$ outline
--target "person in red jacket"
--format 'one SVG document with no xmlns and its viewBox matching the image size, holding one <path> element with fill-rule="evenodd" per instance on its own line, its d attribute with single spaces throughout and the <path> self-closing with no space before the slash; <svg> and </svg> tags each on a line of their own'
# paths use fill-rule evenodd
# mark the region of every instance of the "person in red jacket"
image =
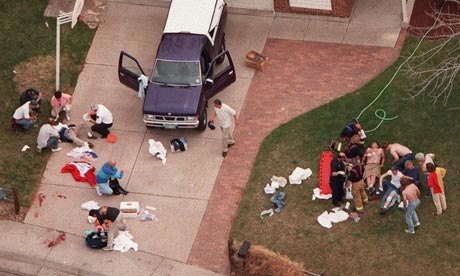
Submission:
<svg viewBox="0 0 460 276">
<path fill-rule="evenodd" d="M 445 212 L 447 208 L 445 195 L 444 190 L 444 186 L 443 179 L 446 173 L 446 171 L 444 168 L 438 167 L 431 163 L 425 164 L 429 173 L 428 178 L 428 185 L 431 190 L 433 201 L 436 207 L 436 212 L 433 213 L 433 215 L 441 215 L 444 210 Z"/>
</svg>

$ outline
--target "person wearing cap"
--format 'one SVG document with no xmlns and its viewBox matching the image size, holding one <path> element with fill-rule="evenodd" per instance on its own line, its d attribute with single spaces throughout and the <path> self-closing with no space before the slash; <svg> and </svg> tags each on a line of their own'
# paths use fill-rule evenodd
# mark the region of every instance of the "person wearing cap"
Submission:
<svg viewBox="0 0 460 276">
<path fill-rule="evenodd" d="M 343 198 L 345 195 L 344 189 L 345 177 L 345 162 L 346 156 L 344 152 L 339 152 L 335 158 L 331 161 L 330 165 L 331 169 L 331 173 L 329 183 L 331 187 L 332 191 L 332 202 L 334 206 L 340 206 L 339 202 L 343 202 Z"/>
<path fill-rule="evenodd" d="M 70 121 L 70 115 L 72 104 L 72 95 L 60 92 L 61 91 L 56 91 L 51 99 L 51 116 L 56 118 L 54 119 L 58 120 L 59 118 L 59 114 L 63 111 L 65 111 L 67 121 Z"/>
<path fill-rule="evenodd" d="M 103 206 L 98 209 L 93 209 L 89 211 L 89 216 L 96 218 L 96 224 L 102 226 L 103 229 L 108 232 L 107 235 L 107 246 L 102 249 L 108 251 L 113 251 L 113 240 L 116 229 L 118 226 L 118 230 L 123 231 L 127 231 L 127 223 L 123 216 L 123 214 L 120 209 L 113 207 Z"/>
<path fill-rule="evenodd" d="M 380 176 L 379 184 L 379 188 L 375 194 L 381 194 L 385 190 L 384 196 L 382 197 L 380 214 L 385 214 L 395 203 L 398 200 L 400 200 L 398 193 L 401 187 L 401 179 L 404 178 L 410 179 L 410 177 L 404 175 L 400 172 L 396 166 L 393 166 L 390 170 Z M 384 178 L 387 176 L 391 176 L 391 182 Z"/>
<path fill-rule="evenodd" d="M 110 178 L 122 179 L 123 175 L 123 170 L 120 170 L 120 172 L 118 172 L 118 168 L 116 166 L 117 162 L 115 160 L 111 160 L 107 162 L 106 162 L 99 170 L 96 177 L 96 186 L 95 188 L 98 195 L 101 196 L 104 194 L 109 195 L 113 194 L 113 190 L 110 187 L 109 182 Z"/>
<path fill-rule="evenodd" d="M 405 161 L 409 160 L 413 160 L 414 158 L 412 151 L 409 148 L 398 143 L 384 143 L 383 147 L 381 147 L 385 150 L 389 151 L 393 157 L 393 165 L 397 167 L 399 171 L 405 170 L 404 169 L 404 165 Z"/>
<path fill-rule="evenodd" d="M 214 103 L 214 113 L 209 121 L 213 124 L 216 117 L 219 123 L 222 133 L 222 148 L 223 152 L 222 155 L 224 158 L 227 156 L 228 148 L 235 144 L 231 127 L 232 126 L 233 121 L 236 127 L 238 124 L 238 120 L 237 116 L 236 111 L 229 106 L 225 104 L 219 99 L 215 99 L 213 103 Z"/>
<path fill-rule="evenodd" d="M 88 113 L 89 117 L 89 122 L 93 124 L 91 127 L 91 130 L 100 134 L 101 134 L 101 138 L 107 138 L 108 134 L 110 133 L 109 128 L 112 127 L 113 121 L 113 116 L 109 109 L 103 105 L 101 104 L 91 104 L 90 108 L 90 112 Z M 88 134 L 89 138 L 93 135 Z"/>
<path fill-rule="evenodd" d="M 45 124 L 40 128 L 39 133 L 37 137 L 37 152 L 41 153 L 42 149 L 45 148 L 51 148 L 52 153 L 53 152 L 57 152 L 63 149 L 59 146 L 59 142 L 60 136 L 57 131 L 54 127 L 54 119 L 52 118 L 48 118 Z"/>
<path fill-rule="evenodd" d="M 37 107 L 39 105 L 38 104 L 36 100 L 32 100 L 25 103 L 16 109 L 13 115 L 13 118 L 16 124 L 21 125 L 26 131 L 30 129 L 35 123 L 37 119 L 37 116 L 31 116 L 31 110 Z"/>
</svg>

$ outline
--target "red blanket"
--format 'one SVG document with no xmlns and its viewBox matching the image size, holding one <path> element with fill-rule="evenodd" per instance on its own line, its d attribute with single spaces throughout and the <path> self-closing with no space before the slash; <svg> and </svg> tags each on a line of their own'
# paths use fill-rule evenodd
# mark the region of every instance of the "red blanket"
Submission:
<svg viewBox="0 0 460 276">
<path fill-rule="evenodd" d="M 76 181 L 81 182 L 89 182 L 90 186 L 94 187 L 96 184 L 96 176 L 94 173 L 95 169 L 96 168 L 89 163 L 84 161 L 74 161 L 68 163 L 61 169 L 61 173 L 66 173 L 70 172 Z"/>
</svg>

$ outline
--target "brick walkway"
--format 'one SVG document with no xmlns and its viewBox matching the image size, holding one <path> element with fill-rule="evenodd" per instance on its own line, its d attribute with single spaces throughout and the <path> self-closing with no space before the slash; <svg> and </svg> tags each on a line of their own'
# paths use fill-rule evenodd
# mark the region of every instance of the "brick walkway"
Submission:
<svg viewBox="0 0 460 276">
<path fill-rule="evenodd" d="M 236 146 L 232 148 L 222 165 L 211 195 L 208 205 L 187 263 L 228 275 L 229 269 L 227 242 L 232 225 L 261 142 L 273 129 L 299 115 L 339 97 L 358 89 L 393 63 L 398 56 L 406 34 L 402 31 L 395 48 L 388 48 L 273 39 L 268 39 L 263 52 L 270 58 L 272 65 L 264 72 L 257 72 L 253 79 L 240 115 L 239 125 L 235 132 Z"/>
</svg>

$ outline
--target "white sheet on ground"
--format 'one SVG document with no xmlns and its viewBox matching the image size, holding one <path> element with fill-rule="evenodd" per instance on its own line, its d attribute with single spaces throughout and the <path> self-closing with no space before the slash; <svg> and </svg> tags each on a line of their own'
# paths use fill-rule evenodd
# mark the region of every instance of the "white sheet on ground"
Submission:
<svg viewBox="0 0 460 276">
<path fill-rule="evenodd" d="M 86 203 L 81 204 L 81 208 L 89 211 L 93 209 L 98 209 L 101 207 L 98 204 L 98 202 L 91 200 L 93 201 L 84 202 Z"/>
<path fill-rule="evenodd" d="M 336 208 L 334 212 L 330 212 L 328 213 L 327 211 L 323 212 L 320 216 L 318 216 L 317 220 L 320 225 L 328 229 L 332 227 L 332 223 L 339 223 L 347 220 L 349 216 L 349 214 L 342 210 L 338 210 Z"/>
<path fill-rule="evenodd" d="M 119 232 L 118 236 L 114 239 L 113 243 L 114 245 L 113 249 L 116 251 L 120 251 L 123 253 L 128 251 L 132 248 L 134 251 L 138 251 L 138 244 L 132 240 L 133 236 L 128 232 L 130 231 L 119 231 Z"/>
<path fill-rule="evenodd" d="M 285 187 L 287 183 L 287 179 L 285 177 L 277 176 L 273 175 L 271 179 L 271 186 L 278 185 L 278 187 Z"/>
<path fill-rule="evenodd" d="M 307 168 L 308 169 L 303 169 L 299 167 L 296 167 L 295 169 L 289 177 L 289 183 L 292 184 L 301 184 L 302 180 L 305 180 L 312 175 L 312 173 L 311 169 Z"/>
<path fill-rule="evenodd" d="M 320 193 L 320 189 L 318 188 L 317 188 L 313 189 L 312 201 L 313 200 L 317 199 L 315 198 L 322 199 L 327 199 L 325 200 L 332 198 L 332 194 L 323 195 Z"/>
<path fill-rule="evenodd" d="M 163 165 L 165 165 L 166 161 L 166 150 L 162 144 L 162 143 L 153 139 L 149 139 L 148 144 L 149 142 L 149 152 L 151 155 L 156 157 L 162 160 Z"/>
</svg>

